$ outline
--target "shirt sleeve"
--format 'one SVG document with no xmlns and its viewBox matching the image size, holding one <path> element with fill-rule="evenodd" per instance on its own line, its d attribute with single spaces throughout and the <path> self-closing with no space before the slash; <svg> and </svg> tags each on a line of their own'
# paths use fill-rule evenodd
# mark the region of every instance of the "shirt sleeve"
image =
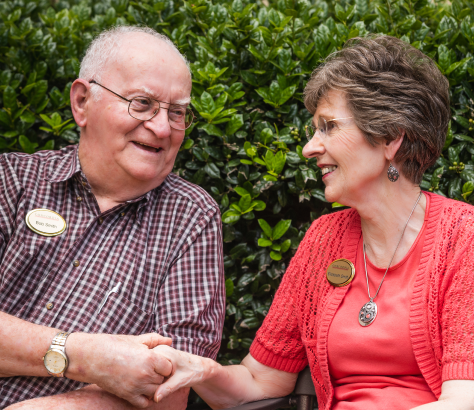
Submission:
<svg viewBox="0 0 474 410">
<path fill-rule="evenodd" d="M 18 209 L 16 209 L 18 200 L 22 192 L 22 187 L 18 177 L 9 161 L 6 159 L 5 155 L 0 155 L 0 261 L 2 260 L 5 247 L 13 233 L 15 226 L 15 217 Z"/>
<path fill-rule="evenodd" d="M 304 346 L 302 342 L 299 324 L 299 294 L 301 273 L 300 264 L 304 246 L 302 241 L 299 249 L 293 258 L 282 280 L 270 309 L 250 348 L 250 353 L 256 360 L 265 365 L 285 372 L 297 373 L 304 369 L 308 363 Z"/>
<path fill-rule="evenodd" d="M 223 261 L 222 233 L 220 215 L 217 209 L 205 227 L 187 249 L 182 253 L 171 267 L 158 295 L 156 320 L 158 333 L 172 338 L 174 348 L 205 357 L 216 358 L 221 342 L 223 325 L 225 314 L 225 285 Z"/>
<path fill-rule="evenodd" d="M 464 233 L 456 238 L 450 263 L 441 283 L 441 291 L 444 296 L 441 308 L 441 319 L 440 323 L 442 338 L 442 349 L 443 353 L 442 364 L 442 381 L 453 380 L 474 380 L 474 288 L 473 284 L 474 260 L 474 213 L 463 217 Z"/>
</svg>

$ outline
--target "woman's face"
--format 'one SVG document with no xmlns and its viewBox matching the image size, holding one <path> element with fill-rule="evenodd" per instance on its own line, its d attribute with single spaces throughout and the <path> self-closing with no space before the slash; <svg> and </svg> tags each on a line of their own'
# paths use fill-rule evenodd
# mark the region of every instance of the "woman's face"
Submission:
<svg viewBox="0 0 474 410">
<path fill-rule="evenodd" d="M 324 118 L 327 122 L 327 136 L 318 131 L 309 143 L 303 148 L 303 155 L 307 158 L 317 157 L 317 164 L 321 169 L 325 186 L 325 196 L 328 201 L 335 202 L 350 206 L 355 206 L 360 202 L 373 197 L 372 193 L 380 193 L 383 185 L 388 180 L 386 175 L 387 161 L 385 154 L 384 144 L 378 144 L 374 146 L 368 143 L 363 134 L 352 119 L 352 114 L 348 107 L 344 93 L 337 91 L 330 91 L 326 97 L 320 100 L 313 118 L 313 125 L 317 127 L 319 118 Z M 333 119 L 342 119 L 335 121 L 328 121 Z"/>
</svg>

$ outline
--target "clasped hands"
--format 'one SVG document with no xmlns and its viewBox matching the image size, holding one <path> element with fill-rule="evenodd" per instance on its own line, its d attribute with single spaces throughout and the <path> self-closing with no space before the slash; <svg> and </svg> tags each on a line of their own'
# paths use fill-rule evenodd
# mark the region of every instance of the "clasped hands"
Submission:
<svg viewBox="0 0 474 410">
<path fill-rule="evenodd" d="M 183 387 L 189 387 L 199 383 L 206 373 L 205 369 L 211 369 L 213 361 L 202 357 L 182 352 L 171 348 L 171 339 L 153 333 L 134 336 L 98 334 L 92 335 L 77 332 L 69 337 L 67 348 L 70 364 L 66 372 L 66 377 L 83 382 L 94 384 L 111 393 L 127 401 L 137 408 L 145 408 Z"/>
</svg>

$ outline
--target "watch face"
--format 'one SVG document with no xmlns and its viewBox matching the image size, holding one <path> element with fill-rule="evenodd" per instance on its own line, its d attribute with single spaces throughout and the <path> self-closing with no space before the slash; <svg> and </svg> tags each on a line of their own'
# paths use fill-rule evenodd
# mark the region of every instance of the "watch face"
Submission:
<svg viewBox="0 0 474 410">
<path fill-rule="evenodd" d="M 47 370 L 51 373 L 57 374 L 61 373 L 65 370 L 66 364 L 66 360 L 62 354 L 58 352 L 54 351 L 48 351 L 45 356 L 44 359 L 44 363 Z"/>
</svg>

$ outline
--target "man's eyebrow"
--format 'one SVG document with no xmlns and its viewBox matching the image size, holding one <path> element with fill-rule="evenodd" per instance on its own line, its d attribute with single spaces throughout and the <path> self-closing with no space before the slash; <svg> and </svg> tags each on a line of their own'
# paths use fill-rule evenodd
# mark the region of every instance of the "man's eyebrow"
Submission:
<svg viewBox="0 0 474 410">
<path fill-rule="evenodd" d="M 174 105 L 189 105 L 191 100 L 190 97 L 189 97 L 182 99 L 176 100 L 170 103 L 165 101 L 163 101 L 156 97 L 156 96 L 153 91 L 144 86 L 140 87 L 139 87 L 126 91 L 129 93 L 141 92 L 145 94 L 145 96 L 146 96 L 159 101 L 168 103 Z"/>
<path fill-rule="evenodd" d="M 189 105 L 191 100 L 190 97 L 186 97 L 188 98 L 180 99 L 176 100 L 171 103 L 173 105 Z"/>
</svg>

